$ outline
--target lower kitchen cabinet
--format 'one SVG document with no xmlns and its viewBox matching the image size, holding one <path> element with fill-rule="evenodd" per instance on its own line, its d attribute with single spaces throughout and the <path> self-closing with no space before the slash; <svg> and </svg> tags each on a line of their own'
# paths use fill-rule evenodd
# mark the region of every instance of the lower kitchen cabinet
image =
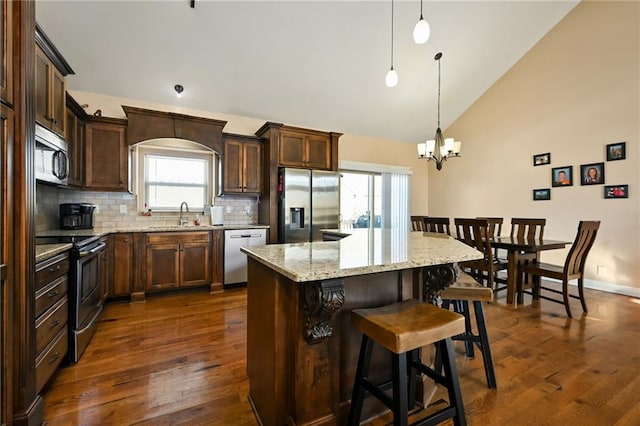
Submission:
<svg viewBox="0 0 640 426">
<path fill-rule="evenodd" d="M 68 347 L 67 327 L 68 321 L 68 299 L 69 253 L 63 253 L 36 263 L 35 325 L 36 347 L 36 392 L 39 393 L 65 357 Z"/>
<path fill-rule="evenodd" d="M 147 234 L 146 255 L 146 290 L 150 291 L 211 284 L 211 278 L 211 240 L 209 232 L 170 232 L 166 233 L 153 233 Z"/>
<path fill-rule="evenodd" d="M 112 251 L 111 264 L 111 279 L 110 283 L 109 296 L 128 296 L 132 293 L 133 273 L 133 237 L 132 233 L 119 233 L 111 235 L 111 245 Z"/>
</svg>

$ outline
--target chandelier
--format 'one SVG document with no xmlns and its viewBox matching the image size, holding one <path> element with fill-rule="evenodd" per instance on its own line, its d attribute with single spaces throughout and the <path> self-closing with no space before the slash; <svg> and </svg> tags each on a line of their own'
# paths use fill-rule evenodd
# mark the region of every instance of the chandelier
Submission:
<svg viewBox="0 0 640 426">
<path fill-rule="evenodd" d="M 444 161 L 451 157 L 460 157 L 461 141 L 454 141 L 454 138 L 444 138 L 440 126 L 440 95 L 441 77 L 440 60 L 443 54 L 439 52 L 435 55 L 434 59 L 438 62 L 438 92 L 437 115 L 437 128 L 434 140 L 428 140 L 423 143 L 418 143 L 417 147 L 419 158 L 423 159 L 432 160 L 436 163 L 436 169 L 441 171 Z"/>
</svg>

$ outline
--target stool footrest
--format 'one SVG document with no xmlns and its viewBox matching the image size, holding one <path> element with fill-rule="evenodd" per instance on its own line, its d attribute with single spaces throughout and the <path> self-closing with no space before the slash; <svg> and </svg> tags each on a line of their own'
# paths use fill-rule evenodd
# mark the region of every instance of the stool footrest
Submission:
<svg viewBox="0 0 640 426">
<path fill-rule="evenodd" d="M 452 407 L 446 407 L 432 414 L 428 417 L 422 420 L 420 420 L 412 424 L 411 426 L 430 426 L 439 424 L 452 417 L 456 415 L 456 408 Z"/>
<path fill-rule="evenodd" d="M 417 369 L 420 373 L 424 374 L 435 381 L 442 386 L 447 384 L 446 378 L 441 374 L 440 374 L 433 369 L 425 365 L 418 361 L 412 363 L 413 367 Z"/>
</svg>

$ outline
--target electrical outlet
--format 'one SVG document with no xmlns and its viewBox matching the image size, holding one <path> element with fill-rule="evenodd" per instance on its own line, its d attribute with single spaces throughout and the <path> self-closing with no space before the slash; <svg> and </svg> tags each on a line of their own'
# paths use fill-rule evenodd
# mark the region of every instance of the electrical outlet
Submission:
<svg viewBox="0 0 640 426">
<path fill-rule="evenodd" d="M 126 214 L 127 212 L 127 206 L 125 205 L 120 205 L 119 208 L 120 213 L 122 214 Z"/>
<path fill-rule="evenodd" d="M 607 271 L 606 266 L 598 265 L 597 268 L 597 275 L 600 276 L 606 275 Z"/>
<path fill-rule="evenodd" d="M 99 205 L 96 204 L 95 207 L 94 212 L 95 214 L 99 213 Z"/>
<path fill-rule="evenodd" d="M 232 214 L 232 206 L 226 206 L 226 213 L 230 214 L 231 212 Z"/>
<path fill-rule="evenodd" d="M 247 216 L 250 216 L 251 214 L 251 207 L 250 205 L 246 205 L 245 208 L 245 212 Z"/>
</svg>

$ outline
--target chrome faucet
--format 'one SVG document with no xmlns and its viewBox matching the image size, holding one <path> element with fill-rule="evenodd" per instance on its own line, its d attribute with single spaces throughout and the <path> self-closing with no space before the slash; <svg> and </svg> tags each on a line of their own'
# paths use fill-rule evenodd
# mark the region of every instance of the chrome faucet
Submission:
<svg viewBox="0 0 640 426">
<path fill-rule="evenodd" d="M 188 221 L 188 219 L 184 218 L 183 217 L 183 205 L 186 209 L 187 214 L 189 212 L 189 208 L 187 203 L 185 202 L 187 201 L 183 201 L 180 205 L 180 211 L 179 222 L 179 226 L 184 226 Z"/>
</svg>

